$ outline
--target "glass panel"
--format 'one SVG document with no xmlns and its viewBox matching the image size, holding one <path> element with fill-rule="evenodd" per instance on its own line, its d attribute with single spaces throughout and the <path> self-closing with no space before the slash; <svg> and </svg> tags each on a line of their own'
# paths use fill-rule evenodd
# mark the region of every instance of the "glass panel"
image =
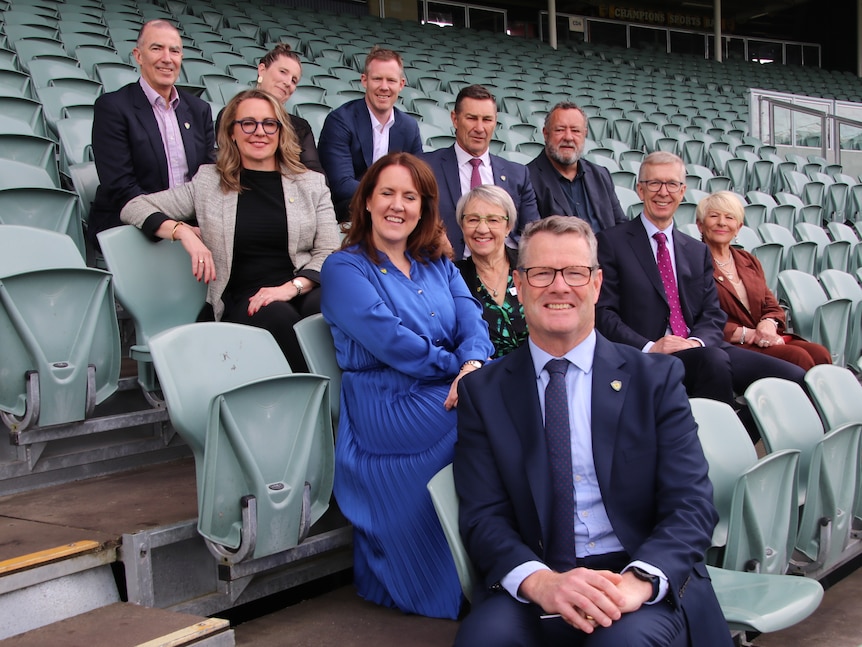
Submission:
<svg viewBox="0 0 862 647">
<path fill-rule="evenodd" d="M 726 41 L 725 60 L 745 60 L 745 41 L 740 38 L 727 38 Z"/>
<path fill-rule="evenodd" d="M 626 34 L 626 25 L 622 23 L 615 23 L 599 21 L 590 21 L 588 24 L 590 35 L 590 42 L 608 45 L 623 47 L 627 47 Z"/>
<path fill-rule="evenodd" d="M 630 30 L 631 44 L 632 48 L 653 50 L 661 52 L 666 52 L 667 48 L 667 31 L 663 29 L 659 29 L 636 26 L 632 26 Z"/>
<path fill-rule="evenodd" d="M 819 45 L 803 45 L 803 65 L 820 67 L 820 49 Z"/>
<path fill-rule="evenodd" d="M 840 147 L 843 149 L 858 150 L 862 150 L 862 128 L 857 127 L 844 124 L 840 124 L 839 129 Z"/>
<path fill-rule="evenodd" d="M 428 2 L 428 22 L 434 24 L 446 26 L 466 27 L 466 7 L 462 5 L 455 5 L 437 2 Z"/>
<path fill-rule="evenodd" d="M 749 60 L 762 63 L 781 63 L 782 57 L 782 49 L 780 43 L 754 40 L 749 40 L 749 48 L 748 52 Z"/>
<path fill-rule="evenodd" d="M 670 31 L 671 52 L 677 54 L 692 54 L 703 58 L 705 54 L 705 35 L 701 33 Z"/>
<path fill-rule="evenodd" d="M 469 17 L 469 24 L 471 29 L 482 30 L 498 33 L 505 32 L 506 28 L 505 21 L 505 14 L 500 11 L 494 11 L 476 7 L 468 7 Z"/>
<path fill-rule="evenodd" d="M 776 107 L 774 111 L 774 117 L 773 128 L 774 138 L 773 145 L 791 145 L 791 114 L 788 109 Z M 766 111 L 766 105 L 764 102 L 764 111 Z"/>
<path fill-rule="evenodd" d="M 787 44 L 785 47 L 785 54 L 786 58 L 785 63 L 787 65 L 803 65 L 803 47 L 799 44 Z"/>
</svg>

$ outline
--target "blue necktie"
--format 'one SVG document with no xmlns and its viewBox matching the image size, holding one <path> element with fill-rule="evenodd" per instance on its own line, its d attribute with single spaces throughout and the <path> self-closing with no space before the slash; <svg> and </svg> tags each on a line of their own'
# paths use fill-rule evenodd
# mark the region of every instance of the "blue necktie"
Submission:
<svg viewBox="0 0 862 647">
<path fill-rule="evenodd" d="M 546 364 L 545 368 L 551 377 L 545 391 L 545 431 L 553 490 L 553 497 L 551 529 L 546 557 L 547 564 L 562 573 L 575 567 L 574 517 L 575 508 L 568 401 L 565 378 L 570 362 L 565 359 L 553 359 Z"/>
</svg>

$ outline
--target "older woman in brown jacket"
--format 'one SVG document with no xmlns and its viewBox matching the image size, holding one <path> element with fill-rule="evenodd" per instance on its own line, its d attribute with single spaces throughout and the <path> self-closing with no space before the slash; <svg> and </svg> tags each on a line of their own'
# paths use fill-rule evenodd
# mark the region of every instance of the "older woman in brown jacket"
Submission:
<svg viewBox="0 0 862 647">
<path fill-rule="evenodd" d="M 765 275 L 760 263 L 752 254 L 730 246 L 744 222 L 744 209 L 740 198 L 732 192 L 721 191 L 703 198 L 697 206 L 696 219 L 703 240 L 709 247 L 713 256 L 714 273 L 720 305 L 728 316 L 724 329 L 724 339 L 730 343 L 743 345 L 747 349 L 769 355 L 795 364 L 806 370 L 817 364 L 828 364 L 832 362 L 829 351 L 821 345 L 807 341 L 796 335 L 788 334 L 785 329 L 785 314 L 767 285 Z"/>
</svg>

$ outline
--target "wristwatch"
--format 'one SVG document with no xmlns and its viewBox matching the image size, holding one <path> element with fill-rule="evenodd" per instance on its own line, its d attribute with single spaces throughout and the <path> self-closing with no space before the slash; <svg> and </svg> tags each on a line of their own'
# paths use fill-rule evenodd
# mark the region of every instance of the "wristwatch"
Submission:
<svg viewBox="0 0 862 647">
<path fill-rule="evenodd" d="M 650 602 L 655 601 L 659 594 L 660 582 L 660 578 L 656 575 L 652 574 L 637 566 L 633 566 L 629 570 L 637 579 L 652 583 L 653 593 L 648 601 Z"/>
<path fill-rule="evenodd" d="M 462 364 L 461 369 L 462 369 L 466 366 L 471 366 L 477 369 L 483 368 L 484 363 L 480 360 L 476 360 L 470 359 L 472 360 L 467 360 Z"/>
<path fill-rule="evenodd" d="M 297 289 L 297 293 L 296 296 L 300 296 L 302 293 L 304 288 L 302 283 L 299 279 L 295 279 L 292 281 L 292 285 Z"/>
</svg>

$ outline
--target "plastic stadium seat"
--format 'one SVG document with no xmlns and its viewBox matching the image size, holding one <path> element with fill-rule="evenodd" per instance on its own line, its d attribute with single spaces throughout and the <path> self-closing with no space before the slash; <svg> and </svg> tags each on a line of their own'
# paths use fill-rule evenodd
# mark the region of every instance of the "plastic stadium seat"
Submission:
<svg viewBox="0 0 862 647">
<path fill-rule="evenodd" d="M 120 343 L 110 273 L 85 267 L 79 251 L 68 236 L 33 228 L 6 225 L 0 236 L 0 345 L 3 349 L 3 377 L 0 381 L 0 409 L 4 422 L 12 429 L 23 430 L 31 426 L 48 426 L 81 421 L 91 414 L 96 404 L 101 403 L 117 389 L 120 363 Z"/>
<path fill-rule="evenodd" d="M 64 117 L 64 108 L 71 106 L 88 106 L 92 107 L 98 95 L 90 92 L 58 86 L 37 88 L 37 94 L 43 106 L 45 116 L 49 125 L 56 134 L 56 123 Z"/>
<path fill-rule="evenodd" d="M 102 85 L 105 93 L 113 92 L 128 84 L 136 81 L 139 77 L 139 73 L 135 67 L 124 63 L 116 62 L 99 62 L 94 65 L 95 76 Z"/>
<path fill-rule="evenodd" d="M 846 559 L 848 550 L 852 551 L 851 540 L 853 513 L 860 474 L 859 442 L 862 425 L 854 424 L 830 430 L 826 434 L 814 406 L 798 384 L 777 378 L 762 378 L 746 388 L 745 399 L 757 424 L 768 452 L 795 448 L 801 452 L 799 474 L 802 511 L 796 545 L 796 557 L 790 568 L 799 572 L 813 572 L 832 569 Z"/>
<path fill-rule="evenodd" d="M 79 66 L 77 61 L 70 57 L 40 57 L 30 61 L 29 70 L 34 86 L 38 88 L 54 85 L 57 79 L 78 79 L 90 81 L 85 71 Z"/>
<path fill-rule="evenodd" d="M 205 302 L 207 285 L 196 280 L 191 271 L 189 256 L 182 246 L 170 244 L 164 241 L 152 242 L 134 226 L 126 225 L 99 232 L 98 238 L 105 261 L 114 278 L 114 286 L 117 298 L 135 322 L 136 342 L 130 349 L 130 357 L 138 362 L 138 380 L 151 402 L 160 402 L 152 394 L 157 388 L 148 342 L 155 334 L 176 326 L 195 322 Z M 168 291 L 163 288 L 167 285 L 171 286 Z"/>
<path fill-rule="evenodd" d="M 217 395 L 211 402 L 207 421 L 202 481 L 199 485 L 199 511 L 198 530 L 209 542 L 210 550 L 229 563 L 241 562 L 245 555 L 260 558 L 294 547 L 306 538 L 311 527 L 328 509 L 332 491 L 334 468 L 334 448 L 329 398 L 329 380 L 321 375 L 291 374 L 252 381 Z M 254 501 L 254 514 L 244 512 L 250 507 L 250 496 Z"/>
<path fill-rule="evenodd" d="M 852 304 L 848 298 L 829 299 L 814 276 L 795 270 L 784 270 L 779 274 L 778 281 L 779 286 L 776 296 L 779 301 L 789 307 L 788 323 L 791 330 L 808 340 L 822 344 L 830 350 L 834 364 L 844 365 L 845 352 Z"/>
<path fill-rule="evenodd" d="M 249 326 L 219 322 L 184 324 L 162 332 L 149 339 L 150 352 L 173 425 L 190 447 L 194 455 L 198 479 L 201 484 L 207 421 L 211 400 L 219 394 L 251 381 L 291 373 L 290 367 L 271 334 L 265 330 Z M 190 379 L 191 368 L 206 379 Z"/>
<path fill-rule="evenodd" d="M 49 188 L 28 188 L 16 187 L 0 190 L 0 225 L 19 225 L 53 231 L 67 235 L 74 243 L 82 258 L 85 258 L 85 248 L 77 194 L 65 190 Z"/>
<path fill-rule="evenodd" d="M 750 252 L 756 247 L 763 243 L 756 231 L 747 225 L 743 225 L 738 232 L 737 235 L 732 244 L 743 249 L 744 250 Z"/>
<path fill-rule="evenodd" d="M 42 106 L 38 101 L 12 96 L 0 96 L 0 115 L 2 119 L 0 123 L 0 133 L 6 133 L 14 135 L 29 135 L 46 138 L 50 136 L 47 128 Z"/>
<path fill-rule="evenodd" d="M 811 241 L 797 241 L 789 230 L 774 223 L 764 223 L 759 226 L 757 231 L 765 243 L 780 243 L 784 248 L 783 269 L 790 269 L 799 270 L 813 275 L 816 271 L 817 251 L 817 245 Z"/>
<path fill-rule="evenodd" d="M 766 242 L 755 245 L 752 249 L 745 249 L 751 252 L 759 261 L 764 271 L 767 285 L 774 294 L 778 287 L 778 276 L 782 269 L 783 260 L 785 249 L 783 245 L 773 242 Z"/>
<path fill-rule="evenodd" d="M 823 228 L 809 223 L 798 223 L 795 228 L 796 234 L 800 241 L 811 241 L 817 245 L 817 271 L 819 272 L 825 269 L 837 269 L 843 271 L 847 271 L 850 265 L 851 251 L 852 246 L 850 242 L 843 240 L 831 241 Z"/>
<path fill-rule="evenodd" d="M 294 329 L 299 344 L 310 371 L 315 374 L 327 376 L 330 380 L 331 410 L 333 429 L 337 430 L 340 411 L 340 399 L 342 372 L 337 362 L 334 344 L 330 328 L 321 314 L 315 314 L 302 319 L 294 325 Z"/>
<path fill-rule="evenodd" d="M 630 219 L 637 217 L 641 212 L 643 208 L 643 203 L 638 195 L 635 191 L 618 186 L 615 186 L 615 194 L 620 203 L 623 212 Z"/>
<path fill-rule="evenodd" d="M 764 204 L 746 204 L 744 207 L 744 224 L 753 230 L 755 230 L 762 224 L 768 220 L 769 208 Z"/>
<path fill-rule="evenodd" d="M 772 453 L 759 460 L 748 434 L 737 415 L 728 404 L 712 400 L 696 398 L 690 400 L 693 415 L 698 425 L 698 435 L 709 465 L 709 476 L 714 488 L 714 502 L 719 514 L 719 521 L 713 535 L 713 546 L 724 548 L 716 565 L 732 570 L 779 574 L 787 572 L 795 543 L 798 521 L 798 474 L 799 451 L 787 450 Z"/>
<path fill-rule="evenodd" d="M 0 96 L 8 96 L 26 99 L 34 99 L 30 78 L 26 73 L 21 72 L 16 69 L 0 69 Z"/>
<path fill-rule="evenodd" d="M 847 343 L 845 355 L 847 363 L 858 371 L 862 372 L 859 359 L 862 354 L 862 287 L 853 275 L 839 270 L 829 269 L 821 272 L 818 277 L 830 299 L 848 299 L 852 302 Z"/>
</svg>

